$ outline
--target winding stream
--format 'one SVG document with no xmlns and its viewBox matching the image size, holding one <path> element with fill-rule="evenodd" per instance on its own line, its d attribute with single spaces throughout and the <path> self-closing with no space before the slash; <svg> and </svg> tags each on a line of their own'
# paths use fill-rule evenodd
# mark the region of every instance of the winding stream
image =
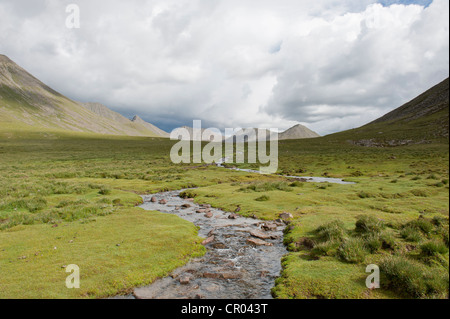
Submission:
<svg viewBox="0 0 450 319">
<path fill-rule="evenodd" d="M 188 199 L 179 198 L 181 191 L 172 191 L 150 195 L 143 196 L 144 202 L 140 207 L 149 210 L 172 214 L 191 222 L 199 227 L 199 236 L 206 238 L 203 243 L 208 250 L 203 257 L 194 259 L 184 266 L 178 268 L 167 277 L 157 280 L 149 286 L 135 288 L 132 295 L 127 298 L 150 299 L 267 299 L 272 298 L 271 291 L 281 270 L 281 258 L 288 252 L 283 244 L 283 231 L 286 225 L 280 220 L 268 222 L 256 219 L 245 218 L 232 213 L 213 208 L 209 205 L 199 205 Z M 283 177 L 296 178 L 306 182 L 326 182 L 340 184 L 356 184 L 335 178 L 290 176 Z M 226 159 L 222 159 L 216 166 L 224 168 L 252 173 L 260 173 L 259 171 L 247 169 L 229 168 L 222 166 Z"/>
<path fill-rule="evenodd" d="M 287 252 L 283 244 L 283 231 L 285 227 L 284 222 L 265 222 L 260 220 L 241 217 L 231 213 L 212 208 L 208 205 L 199 205 L 179 197 L 180 191 L 174 191 L 144 196 L 144 204 L 139 206 L 147 210 L 153 210 L 176 215 L 199 226 L 199 236 L 206 238 L 204 244 L 208 252 L 202 257 L 193 260 L 186 265 L 177 269 L 169 276 L 158 280 L 148 286 L 135 289 L 133 294 L 134 298 L 193 299 L 205 298 L 212 299 L 263 299 L 272 298 L 271 292 L 275 279 L 280 275 L 281 267 L 281 259 Z"/>
</svg>

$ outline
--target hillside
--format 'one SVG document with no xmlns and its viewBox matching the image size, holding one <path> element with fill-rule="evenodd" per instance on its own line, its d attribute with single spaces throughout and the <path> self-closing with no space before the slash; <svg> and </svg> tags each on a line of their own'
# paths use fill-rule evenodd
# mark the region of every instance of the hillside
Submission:
<svg viewBox="0 0 450 319">
<path fill-rule="evenodd" d="M 298 139 L 313 138 L 320 137 L 320 135 L 306 127 L 302 125 L 299 124 L 279 134 L 279 140 Z"/>
<path fill-rule="evenodd" d="M 436 140 L 448 140 L 449 134 L 449 80 L 448 78 L 407 103 L 381 117 L 378 119 L 359 128 L 354 129 L 330 135 L 327 139 L 338 140 L 347 139 L 350 143 L 363 146 L 386 147 L 398 146 L 414 144 L 426 144 Z"/>
<path fill-rule="evenodd" d="M 30 130 L 37 131 L 65 131 L 84 132 L 117 135 L 140 136 L 164 136 L 163 132 L 148 123 L 137 123 L 129 120 L 117 113 L 100 104 L 92 103 L 80 103 L 72 100 L 57 92 L 40 81 L 4 55 L 0 55 L 0 128 L 6 132 Z"/>
</svg>

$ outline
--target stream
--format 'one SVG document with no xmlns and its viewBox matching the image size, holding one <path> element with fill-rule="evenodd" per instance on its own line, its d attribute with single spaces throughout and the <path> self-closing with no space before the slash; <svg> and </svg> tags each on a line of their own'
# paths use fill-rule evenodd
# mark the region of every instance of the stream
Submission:
<svg viewBox="0 0 450 319">
<path fill-rule="evenodd" d="M 187 264 L 174 270 L 169 276 L 157 280 L 150 285 L 143 287 L 135 288 L 132 295 L 116 298 L 156 299 L 272 299 L 271 290 L 275 284 L 275 279 L 281 274 L 281 258 L 288 252 L 283 244 L 283 232 L 286 225 L 281 219 L 274 221 L 265 221 L 242 217 L 236 214 L 213 208 L 209 205 L 203 205 L 195 204 L 193 199 L 184 199 L 179 197 L 182 190 L 143 196 L 144 202 L 140 207 L 146 210 L 172 214 L 191 222 L 199 227 L 199 236 L 205 238 L 203 244 L 207 250 L 206 254 L 202 257 L 193 259 Z M 340 184 L 355 184 L 335 178 L 290 176 L 283 176 L 300 179 L 305 182 L 326 182 Z M 232 167 L 228 169 L 253 173 L 259 173 L 259 171 Z M 216 164 L 222 168 L 225 159 Z"/>
<path fill-rule="evenodd" d="M 280 276 L 281 266 L 281 259 L 287 252 L 283 244 L 283 232 L 285 225 L 281 220 L 270 222 L 243 217 L 213 208 L 208 205 L 197 205 L 192 200 L 179 198 L 180 191 L 172 191 L 147 196 L 143 196 L 145 202 L 140 207 L 149 210 L 153 210 L 176 215 L 199 226 L 199 236 L 206 238 L 203 244 L 207 249 L 206 254 L 202 257 L 194 259 L 184 266 L 178 268 L 167 277 L 157 280 L 149 286 L 134 289 L 133 296 L 139 299 L 203 299 L 265 299 L 272 298 L 271 291 L 276 278 Z"/>
<path fill-rule="evenodd" d="M 338 178 L 320 177 L 295 176 L 281 175 L 276 175 L 279 176 L 289 178 L 295 178 L 301 180 L 305 182 L 310 182 L 325 183 L 325 182 L 344 185 L 357 184 L 353 182 L 348 182 Z M 241 171 L 251 173 L 261 174 L 261 172 L 257 170 L 247 169 L 243 169 L 235 167 L 227 167 L 223 165 L 225 164 L 229 157 L 225 157 L 216 162 L 217 167 L 219 167 L 237 171 Z"/>
</svg>

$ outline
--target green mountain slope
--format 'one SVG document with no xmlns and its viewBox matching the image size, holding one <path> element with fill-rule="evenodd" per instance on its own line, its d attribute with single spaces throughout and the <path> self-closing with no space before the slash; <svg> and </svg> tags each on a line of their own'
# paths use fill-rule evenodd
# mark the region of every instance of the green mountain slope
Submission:
<svg viewBox="0 0 450 319">
<path fill-rule="evenodd" d="M 448 140 L 449 136 L 449 80 L 448 78 L 409 102 L 378 119 L 359 128 L 354 129 L 330 135 L 328 138 L 332 140 L 340 140 L 345 139 L 354 144 L 364 146 L 387 147 L 415 144 L 429 143 L 438 140 Z"/>
<path fill-rule="evenodd" d="M 112 111 L 106 107 L 97 105 L 90 107 L 70 99 L 52 89 L 37 79 L 4 55 L 0 55 L 0 131 L 8 132 L 21 131 L 64 131 L 83 132 L 116 135 L 141 136 L 149 136 L 160 137 L 166 133 L 158 129 L 148 129 L 155 126 L 148 123 L 135 123 Z"/>
</svg>

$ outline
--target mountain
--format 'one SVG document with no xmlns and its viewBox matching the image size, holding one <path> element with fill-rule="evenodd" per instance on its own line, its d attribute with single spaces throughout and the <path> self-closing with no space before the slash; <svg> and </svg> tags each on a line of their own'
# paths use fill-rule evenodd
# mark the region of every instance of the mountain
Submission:
<svg viewBox="0 0 450 319">
<path fill-rule="evenodd" d="M 448 114 L 449 102 L 449 77 L 443 81 L 411 101 L 398 108 L 378 119 L 368 124 L 385 123 L 410 122 L 418 119 L 423 118 L 447 109 Z"/>
<path fill-rule="evenodd" d="M 297 139 L 314 138 L 320 137 L 320 135 L 306 127 L 302 125 L 299 124 L 279 134 L 279 140 Z"/>
<path fill-rule="evenodd" d="M 361 127 L 331 135 L 334 137 L 347 137 L 349 142 L 358 145 L 364 146 L 387 147 L 404 145 L 429 143 L 434 140 L 449 139 L 449 78 L 446 79 L 412 100 L 376 120 Z"/>
<path fill-rule="evenodd" d="M 170 134 L 160 129 L 154 125 L 143 120 L 138 116 L 137 115 L 133 117 L 132 122 L 135 126 L 141 126 L 147 130 L 151 131 L 160 136 L 169 138 Z"/>
<path fill-rule="evenodd" d="M 278 133 L 278 140 L 306 139 L 320 137 L 320 135 L 300 124 L 299 124 L 281 133 Z M 270 140 L 270 130 L 264 129 L 258 129 L 254 128 L 250 134 L 246 134 L 243 130 L 239 131 L 232 137 L 227 138 L 227 142 L 236 141 L 236 137 L 240 137 L 245 141 L 256 141 L 261 134 L 266 136 L 266 140 Z"/>
<path fill-rule="evenodd" d="M 47 86 L 4 55 L 0 55 L 0 128 L 7 131 L 22 130 L 28 130 L 47 131 L 51 130 L 64 131 L 86 132 L 115 135 L 144 136 L 162 137 L 168 135 L 154 126 L 141 120 L 137 122 L 129 120 L 117 113 L 98 103 L 82 103 L 71 100 Z"/>
</svg>

